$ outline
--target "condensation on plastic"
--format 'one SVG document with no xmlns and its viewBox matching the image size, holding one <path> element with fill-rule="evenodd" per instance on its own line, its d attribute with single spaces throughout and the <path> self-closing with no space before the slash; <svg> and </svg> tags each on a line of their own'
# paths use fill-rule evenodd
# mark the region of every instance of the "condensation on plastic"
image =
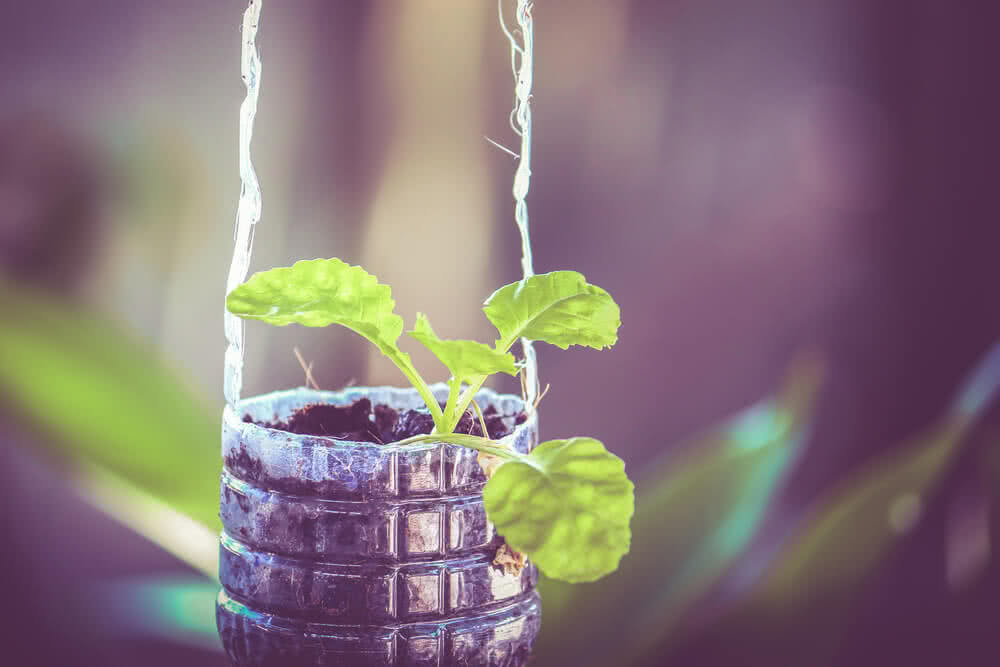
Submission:
<svg viewBox="0 0 1000 667">
<path fill-rule="evenodd" d="M 233 664 L 260 667 L 299 667 L 348 666 L 355 667 L 408 666 L 519 667 L 526 664 L 530 653 L 531 640 L 537 633 L 540 621 L 540 604 L 537 593 L 509 605 L 446 622 L 415 623 L 370 629 L 351 626 L 337 626 L 301 621 L 251 609 L 230 597 L 223 590 L 218 599 L 220 631 L 237 638 L 226 647 Z"/>
<path fill-rule="evenodd" d="M 523 665 L 541 623 L 536 570 L 532 564 L 516 575 L 491 564 L 499 542 L 483 508 L 481 490 L 486 481 L 473 449 L 439 443 L 385 445 L 292 434 L 243 421 L 244 414 L 261 421 L 282 420 L 299 407 L 316 402 L 345 405 L 364 397 L 403 410 L 423 405 L 415 389 L 358 388 L 335 393 L 302 389 L 274 393 L 242 401 L 237 412 L 227 406 L 223 419 L 221 505 L 220 579 L 224 585 L 217 604 L 218 627 L 227 652 L 236 665 L 324 665 L 331 664 L 414 665 Z M 483 390 L 476 399 L 480 406 L 510 415 L 523 411 L 525 403 L 518 397 Z M 537 415 L 532 414 L 507 438 L 518 451 L 527 452 L 537 444 Z M 446 386 L 434 386 L 436 397 L 445 398 Z"/>
</svg>

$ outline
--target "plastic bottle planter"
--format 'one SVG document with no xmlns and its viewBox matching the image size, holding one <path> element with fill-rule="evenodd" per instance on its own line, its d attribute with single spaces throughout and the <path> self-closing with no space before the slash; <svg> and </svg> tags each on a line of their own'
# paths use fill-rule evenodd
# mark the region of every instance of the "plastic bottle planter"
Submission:
<svg viewBox="0 0 1000 667">
<path fill-rule="evenodd" d="M 535 589 L 537 571 L 531 564 L 516 576 L 492 566 L 497 544 L 492 525 L 486 520 L 481 493 L 485 479 L 473 449 L 433 443 L 401 446 L 342 441 L 292 434 L 241 421 L 244 413 L 259 421 L 281 420 L 308 403 L 349 404 L 362 397 L 403 410 L 423 405 L 415 391 L 386 388 L 355 388 L 337 393 L 300 389 L 245 399 L 238 415 L 227 408 L 224 414 L 220 568 L 222 587 L 217 604 L 217 623 L 224 647 L 234 664 L 283 667 L 330 665 L 524 665 L 540 625 L 540 602 Z M 482 408 L 493 404 L 503 415 L 523 410 L 521 398 L 483 391 L 476 398 Z M 525 453 L 537 443 L 537 415 L 532 415 L 514 431 L 515 448 Z"/>
</svg>

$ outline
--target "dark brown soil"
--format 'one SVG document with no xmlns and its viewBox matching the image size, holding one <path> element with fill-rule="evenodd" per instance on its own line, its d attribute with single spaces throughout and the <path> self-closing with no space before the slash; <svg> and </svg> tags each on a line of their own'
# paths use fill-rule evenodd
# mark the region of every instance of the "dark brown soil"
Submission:
<svg viewBox="0 0 1000 667">
<path fill-rule="evenodd" d="M 384 404 L 377 404 L 373 407 L 369 399 L 362 398 L 347 406 L 338 406 L 326 404 L 311 404 L 297 410 L 287 420 L 275 422 L 255 422 L 248 413 L 242 421 L 295 434 L 324 436 L 336 439 L 387 444 L 417 435 L 428 434 L 433 430 L 433 420 L 427 408 L 413 409 L 400 412 Z M 525 412 L 509 415 L 500 415 L 494 406 L 489 405 L 483 413 L 489 438 L 494 439 L 504 437 L 513 431 L 514 426 L 523 423 L 526 418 Z M 472 410 L 468 410 L 459 421 L 455 433 L 483 436 L 479 419 Z"/>
</svg>

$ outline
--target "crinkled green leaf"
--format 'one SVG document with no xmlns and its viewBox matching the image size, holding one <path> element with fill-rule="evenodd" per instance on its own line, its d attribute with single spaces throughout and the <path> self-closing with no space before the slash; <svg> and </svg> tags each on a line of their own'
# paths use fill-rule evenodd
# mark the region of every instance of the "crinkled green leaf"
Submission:
<svg viewBox="0 0 1000 667">
<path fill-rule="evenodd" d="M 335 323 L 349 328 L 378 346 L 386 354 L 398 353 L 397 341 L 403 330 L 403 319 L 393 312 L 394 304 L 389 286 L 378 283 L 377 279 L 359 266 L 351 266 L 336 258 L 298 261 L 292 267 L 281 267 L 254 274 L 249 280 L 232 291 L 226 299 L 229 311 L 245 319 L 255 319 L 279 326 L 295 323 L 318 328 Z"/>
<path fill-rule="evenodd" d="M 407 377 L 427 404 L 436 425 L 440 426 L 441 410 L 426 384 L 414 367 L 409 355 L 398 348 L 397 341 L 403 330 L 403 319 L 393 312 L 394 306 L 390 287 L 379 283 L 375 277 L 358 266 L 351 266 L 336 258 L 298 261 L 292 267 L 282 267 L 254 274 L 249 280 L 232 291 L 227 298 L 227 308 L 239 317 L 260 320 L 279 326 L 296 323 L 312 327 L 319 327 L 336 324 L 349 328 L 376 345 Z"/>
<path fill-rule="evenodd" d="M 451 372 L 455 378 L 465 378 L 482 375 L 491 375 L 500 371 L 516 377 L 517 371 L 513 354 L 501 352 L 479 342 L 468 340 L 442 340 L 434 332 L 427 317 L 422 313 L 418 313 L 415 328 L 407 333 L 428 348 Z"/>
<path fill-rule="evenodd" d="M 503 463 L 486 485 L 483 495 L 488 516 L 498 531 L 513 548 L 526 554 L 547 576 L 572 582 L 593 581 L 615 570 L 622 556 L 628 552 L 631 538 L 629 523 L 634 511 L 634 486 L 625 474 L 623 461 L 607 451 L 600 441 L 586 436 L 563 440 L 552 440 L 542 443 L 525 458 Z"/>
<path fill-rule="evenodd" d="M 558 271 L 531 277 L 498 289 L 484 304 L 484 312 L 501 334 L 500 347 L 507 347 L 520 337 L 546 342 L 564 349 L 572 345 L 580 345 L 600 349 L 614 345 L 617 340 L 617 331 L 621 323 L 619 307 L 606 291 L 588 283 L 581 273 L 570 271 Z"/>
</svg>

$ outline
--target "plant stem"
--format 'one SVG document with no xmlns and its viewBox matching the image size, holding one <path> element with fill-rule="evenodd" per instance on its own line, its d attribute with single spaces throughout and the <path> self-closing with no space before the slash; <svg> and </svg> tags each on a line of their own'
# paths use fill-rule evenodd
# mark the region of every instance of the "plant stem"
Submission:
<svg viewBox="0 0 1000 667">
<path fill-rule="evenodd" d="M 449 433 L 451 434 L 434 434 L 413 436 L 391 444 L 399 446 L 424 442 L 440 442 L 462 446 L 510 461 L 524 460 L 524 455 L 512 449 L 499 445 L 496 441 L 473 435 Z"/>
<path fill-rule="evenodd" d="M 448 424 L 450 433 L 456 427 L 461 415 L 465 413 L 474 397 L 482 387 L 488 377 L 484 375 L 471 378 L 470 385 L 462 395 L 458 402 L 458 405 Z"/>
<path fill-rule="evenodd" d="M 489 434 L 483 413 L 478 403 L 474 401 L 471 404 L 477 414 L 483 436 L 488 438 L 490 434 Z"/>
<path fill-rule="evenodd" d="M 448 432 L 453 431 L 461 415 L 465 413 L 474 397 L 482 387 L 488 377 L 485 375 L 469 378 L 469 387 L 459 400 L 457 410 L 448 423 Z M 499 341 L 495 349 L 501 350 L 505 353 L 509 351 L 511 347 L 517 339 L 516 335 L 509 340 Z"/>
<path fill-rule="evenodd" d="M 427 384 L 412 363 L 408 355 L 398 350 L 391 354 L 383 350 L 388 358 L 400 369 L 417 391 L 427 406 L 435 423 L 435 430 L 440 430 L 446 424 L 441 408 Z"/>
<path fill-rule="evenodd" d="M 448 425 L 452 423 L 452 418 L 460 392 L 462 382 L 461 378 L 453 377 L 448 381 L 449 393 L 443 413 L 442 424 L 443 428 L 439 428 L 437 422 L 435 425 L 435 433 L 449 433 L 454 430 L 454 426 L 449 430 L 445 430 Z M 457 426 L 457 419 L 455 423 Z"/>
</svg>

